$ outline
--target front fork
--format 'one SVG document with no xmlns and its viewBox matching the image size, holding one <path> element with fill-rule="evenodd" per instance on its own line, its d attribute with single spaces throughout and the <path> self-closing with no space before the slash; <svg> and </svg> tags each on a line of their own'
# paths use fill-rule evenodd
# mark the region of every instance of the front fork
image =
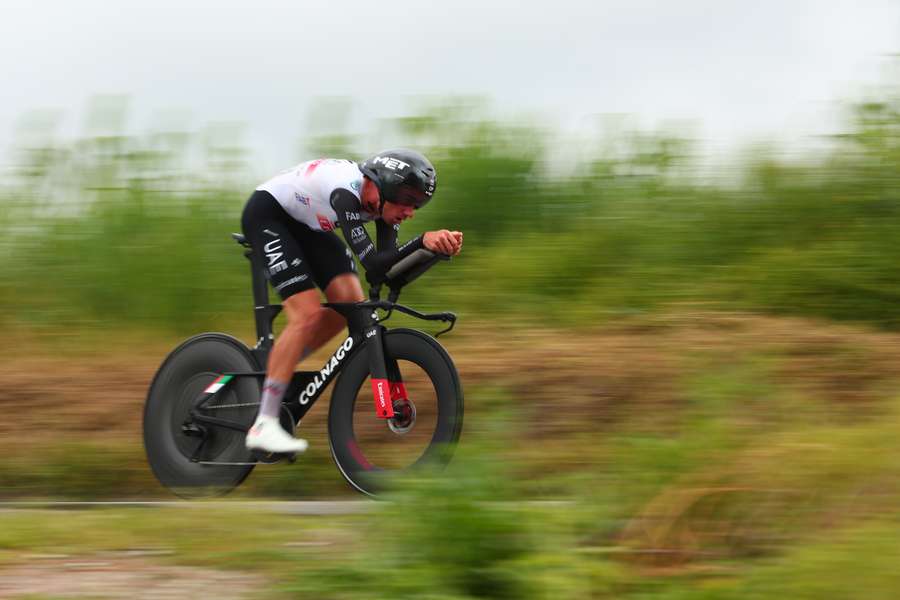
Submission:
<svg viewBox="0 0 900 600">
<path fill-rule="evenodd" d="M 389 419 L 395 416 L 393 402 L 397 400 L 404 401 L 408 400 L 408 395 L 396 360 L 386 359 L 384 351 L 384 341 L 383 336 L 385 329 L 376 323 L 366 329 L 364 334 L 368 344 L 368 354 L 371 380 L 376 416 L 383 419 Z"/>
</svg>

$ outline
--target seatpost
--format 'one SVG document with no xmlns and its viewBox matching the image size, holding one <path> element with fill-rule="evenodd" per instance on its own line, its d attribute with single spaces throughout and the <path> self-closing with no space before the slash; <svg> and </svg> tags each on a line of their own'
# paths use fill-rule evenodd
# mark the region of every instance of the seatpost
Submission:
<svg viewBox="0 0 900 600">
<path fill-rule="evenodd" d="M 256 345 L 254 349 L 262 367 L 265 368 L 267 362 L 268 354 L 274 344 L 273 325 L 274 320 L 283 307 L 279 304 L 269 304 L 268 280 L 265 275 L 265 268 L 249 249 L 244 253 L 250 262 L 254 305 L 254 314 L 257 337 Z"/>
</svg>

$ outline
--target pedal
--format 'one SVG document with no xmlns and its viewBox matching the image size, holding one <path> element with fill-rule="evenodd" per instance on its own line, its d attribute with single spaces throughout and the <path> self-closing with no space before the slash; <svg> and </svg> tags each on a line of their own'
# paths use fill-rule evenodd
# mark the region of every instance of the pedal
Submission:
<svg viewBox="0 0 900 600">
<path fill-rule="evenodd" d="M 254 459 L 261 464 L 274 464 L 285 460 L 290 463 L 294 463 L 296 460 L 296 453 L 272 453 L 255 450 L 252 450 L 251 453 Z"/>
<path fill-rule="evenodd" d="M 252 450 L 251 453 L 252 457 L 260 464 L 273 464 L 278 462 L 283 459 L 283 455 L 275 453 L 271 453 L 257 450 Z"/>
</svg>

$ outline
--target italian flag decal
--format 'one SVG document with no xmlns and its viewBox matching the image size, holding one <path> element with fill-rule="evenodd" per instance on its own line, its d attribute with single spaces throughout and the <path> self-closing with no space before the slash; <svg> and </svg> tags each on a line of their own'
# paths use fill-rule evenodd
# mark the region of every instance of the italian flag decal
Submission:
<svg viewBox="0 0 900 600">
<path fill-rule="evenodd" d="M 223 375 L 219 377 L 204 390 L 204 393 L 208 394 L 212 394 L 217 392 L 229 382 L 233 377 L 232 375 Z"/>
</svg>

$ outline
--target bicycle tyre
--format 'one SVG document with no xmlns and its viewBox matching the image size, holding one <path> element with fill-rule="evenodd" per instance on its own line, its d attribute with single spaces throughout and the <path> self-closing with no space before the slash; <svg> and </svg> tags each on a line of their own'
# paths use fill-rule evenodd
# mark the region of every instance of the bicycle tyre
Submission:
<svg viewBox="0 0 900 600">
<path fill-rule="evenodd" d="M 222 333 L 205 333 L 188 339 L 168 355 L 157 372 L 149 389 L 144 411 L 143 432 L 146 455 L 152 471 L 160 483 L 178 496 L 192 498 L 223 495 L 239 485 L 251 472 L 254 465 L 207 465 L 192 461 L 191 457 L 201 440 L 188 437 L 181 431 L 181 425 L 188 417 L 188 411 L 207 385 L 223 372 L 258 371 L 258 365 L 247 347 L 237 339 Z M 244 446 L 244 433 L 212 427 L 208 429 L 213 442 L 208 437 L 200 457 L 204 461 L 239 463 L 254 462 L 253 456 Z M 261 384 L 254 378 L 238 378 L 222 393 L 223 403 L 259 403 Z M 241 409 L 226 409 L 233 412 L 227 417 L 235 419 L 235 411 L 241 411 L 240 420 L 253 420 L 256 408 Z"/>
<path fill-rule="evenodd" d="M 441 467 L 448 463 L 461 433 L 463 418 L 463 392 L 458 373 L 449 355 L 436 339 L 420 331 L 400 328 L 386 331 L 383 339 L 386 359 L 413 363 L 425 372 L 430 379 L 437 399 L 437 417 L 434 432 L 424 452 L 409 468 L 394 470 L 381 469 L 372 465 L 360 452 L 355 438 L 353 419 L 356 400 L 371 402 L 370 390 L 361 388 L 369 375 L 368 355 L 363 345 L 352 357 L 335 384 L 329 409 L 329 439 L 333 458 L 340 472 L 349 484 L 362 493 L 374 496 L 390 487 L 392 480 L 410 471 L 424 467 Z M 372 418 L 376 418 L 373 407 Z"/>
</svg>

